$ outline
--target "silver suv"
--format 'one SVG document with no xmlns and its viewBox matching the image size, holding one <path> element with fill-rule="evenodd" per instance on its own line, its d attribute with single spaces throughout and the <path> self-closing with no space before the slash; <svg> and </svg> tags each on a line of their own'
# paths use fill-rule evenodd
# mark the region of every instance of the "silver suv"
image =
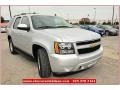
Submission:
<svg viewBox="0 0 120 90">
<path fill-rule="evenodd" d="M 81 70 L 88 68 L 92 66 L 102 57 L 103 49 L 101 42 L 100 35 L 97 34 L 93 32 L 74 27 L 70 24 L 60 17 L 56 16 L 51 16 L 35 14 L 22 14 L 14 17 L 10 22 L 7 28 L 7 32 L 9 44 L 10 52 L 14 55 L 18 49 L 34 57 L 34 58 L 38 63 L 38 67 L 39 75 L 44 78 L 45 77 L 49 77 L 53 72 L 58 74 L 70 72 L 73 72 Z"/>
</svg>

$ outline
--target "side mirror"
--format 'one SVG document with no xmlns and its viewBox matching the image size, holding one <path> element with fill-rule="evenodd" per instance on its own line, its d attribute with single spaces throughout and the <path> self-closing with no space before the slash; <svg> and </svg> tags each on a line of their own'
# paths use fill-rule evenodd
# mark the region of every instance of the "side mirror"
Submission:
<svg viewBox="0 0 120 90">
<path fill-rule="evenodd" d="M 30 30 L 30 26 L 29 28 L 26 24 L 19 24 L 17 27 L 17 29 L 29 31 Z"/>
</svg>

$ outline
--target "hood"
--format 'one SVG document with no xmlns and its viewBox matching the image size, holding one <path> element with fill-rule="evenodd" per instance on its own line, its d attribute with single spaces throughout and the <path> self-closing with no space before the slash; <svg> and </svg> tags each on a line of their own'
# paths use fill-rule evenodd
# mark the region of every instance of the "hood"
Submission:
<svg viewBox="0 0 120 90">
<path fill-rule="evenodd" d="M 118 30 L 114 28 L 111 28 L 110 31 L 113 32 L 117 32 Z"/>
<path fill-rule="evenodd" d="M 45 29 L 45 33 L 48 33 L 58 37 L 61 39 L 62 39 L 63 42 L 73 42 L 80 41 L 91 40 L 100 38 L 100 35 L 94 32 L 88 31 L 83 29 L 77 28 L 57 28 L 55 29 Z"/>
</svg>

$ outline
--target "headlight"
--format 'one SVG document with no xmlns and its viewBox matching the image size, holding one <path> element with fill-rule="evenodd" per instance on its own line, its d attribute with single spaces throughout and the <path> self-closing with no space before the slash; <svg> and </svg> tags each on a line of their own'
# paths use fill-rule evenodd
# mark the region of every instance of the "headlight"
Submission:
<svg viewBox="0 0 120 90">
<path fill-rule="evenodd" d="M 73 43 L 65 42 L 54 42 L 54 50 L 56 54 L 75 54 L 75 52 L 74 48 Z"/>
</svg>

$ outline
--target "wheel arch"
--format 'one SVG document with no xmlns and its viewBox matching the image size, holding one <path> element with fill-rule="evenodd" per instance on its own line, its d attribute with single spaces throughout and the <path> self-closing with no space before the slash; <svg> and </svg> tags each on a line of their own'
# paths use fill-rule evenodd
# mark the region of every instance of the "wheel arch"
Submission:
<svg viewBox="0 0 120 90">
<path fill-rule="evenodd" d="M 49 53 L 47 48 L 45 46 L 41 45 L 35 43 L 35 44 L 32 45 L 32 54 L 35 59 L 37 59 L 37 51 L 40 47 L 41 48 L 45 49 L 48 55 L 49 58 Z"/>
</svg>

